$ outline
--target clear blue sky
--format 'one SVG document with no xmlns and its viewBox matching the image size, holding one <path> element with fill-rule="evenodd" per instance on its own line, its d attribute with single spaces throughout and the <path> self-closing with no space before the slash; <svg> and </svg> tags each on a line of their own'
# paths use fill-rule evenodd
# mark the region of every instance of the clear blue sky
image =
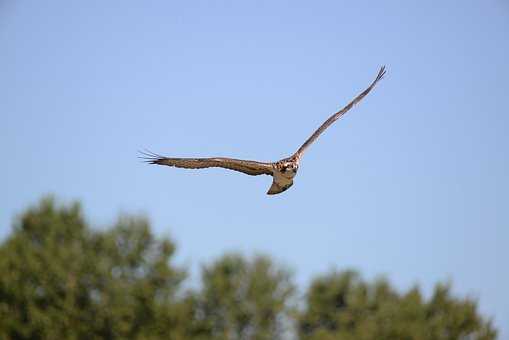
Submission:
<svg viewBox="0 0 509 340">
<path fill-rule="evenodd" d="M 455 295 L 479 297 L 482 312 L 494 317 L 506 340 L 509 336 L 508 268 L 509 250 L 509 4 L 503 0 L 430 2 L 426 1 L 199 1 L 0 1 L 0 151 L 4 154 L 0 171 L 0 236 L 8 235 L 14 217 L 45 194 L 53 193 L 63 200 L 82 200 L 87 216 L 101 228 L 114 221 L 119 212 L 146 213 L 151 219 L 158 235 L 170 235 L 178 242 L 178 262 L 195 268 L 226 251 L 265 252 L 294 268 L 297 280 L 303 289 L 313 275 L 335 268 L 358 268 L 367 279 L 383 274 L 402 289 L 418 283 L 428 294 L 436 281 L 452 280 Z M 195 172 L 141 164 L 136 151 L 145 148 L 171 156 L 225 156 L 261 160 L 276 160 L 292 153 L 321 122 L 369 84 L 382 64 L 387 65 L 388 75 L 363 102 L 330 128 L 306 154 L 293 187 L 279 196 L 265 196 L 271 180 L 267 176 L 252 177 L 219 169 Z"/>
</svg>

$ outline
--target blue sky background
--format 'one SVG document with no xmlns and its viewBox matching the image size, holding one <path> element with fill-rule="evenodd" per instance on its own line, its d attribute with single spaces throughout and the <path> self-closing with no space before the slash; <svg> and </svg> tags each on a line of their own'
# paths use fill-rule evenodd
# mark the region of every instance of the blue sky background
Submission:
<svg viewBox="0 0 509 340">
<path fill-rule="evenodd" d="M 181 1 L 0 1 L 0 150 L 4 156 L 0 170 L 0 238 L 8 235 L 14 217 L 45 194 L 54 193 L 62 200 L 82 200 L 87 216 L 101 228 L 113 222 L 119 212 L 147 213 L 158 235 L 170 235 L 178 242 L 178 263 L 191 265 L 195 277 L 200 265 L 227 251 L 238 250 L 249 254 L 266 252 L 293 268 L 303 291 L 312 276 L 334 268 L 357 268 L 368 279 L 384 274 L 402 290 L 418 283 L 428 294 L 437 281 L 452 280 L 455 295 L 479 297 L 482 312 L 494 317 L 504 339 L 509 339 L 509 269 L 509 132 L 509 2 L 500 0 L 427 2 L 397 1 Z M 145 148 L 171 156 L 224 156 L 260 160 L 276 160 L 292 153 L 320 123 L 369 84 L 382 64 L 387 64 L 388 75 L 364 101 L 333 126 L 306 153 L 294 186 L 280 196 L 265 196 L 271 178 L 264 176 L 253 177 L 218 169 L 197 172 L 144 165 L 137 158 L 137 150 Z"/>
</svg>

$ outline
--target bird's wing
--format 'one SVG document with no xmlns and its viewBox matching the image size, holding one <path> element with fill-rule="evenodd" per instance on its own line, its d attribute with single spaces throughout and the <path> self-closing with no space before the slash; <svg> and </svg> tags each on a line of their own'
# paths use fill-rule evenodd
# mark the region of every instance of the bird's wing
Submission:
<svg viewBox="0 0 509 340">
<path fill-rule="evenodd" d="M 298 150 L 294 155 L 300 158 L 304 152 L 306 148 L 314 142 L 318 138 L 320 134 L 328 128 L 334 122 L 348 111 L 356 104 L 360 101 L 371 91 L 378 81 L 382 79 L 385 74 L 385 65 L 379 71 L 376 78 L 367 89 L 366 89 L 351 101 L 350 103 L 327 119 L 305 142 Z"/>
<path fill-rule="evenodd" d="M 264 174 L 269 175 L 273 175 L 273 168 L 272 163 L 267 163 L 254 161 L 233 159 L 229 158 L 170 158 L 147 152 L 141 152 L 142 154 L 141 158 L 150 164 L 164 165 L 181 168 L 192 169 L 198 169 L 214 167 L 219 167 L 241 172 L 250 175 L 260 175 Z"/>
</svg>

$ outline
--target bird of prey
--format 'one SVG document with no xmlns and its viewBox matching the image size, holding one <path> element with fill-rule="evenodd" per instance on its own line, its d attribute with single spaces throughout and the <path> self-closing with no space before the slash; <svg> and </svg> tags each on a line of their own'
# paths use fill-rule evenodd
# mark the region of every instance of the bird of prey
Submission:
<svg viewBox="0 0 509 340">
<path fill-rule="evenodd" d="M 269 175 L 273 177 L 273 182 L 267 193 L 269 195 L 279 194 L 285 191 L 293 185 L 293 180 L 299 168 L 300 161 L 306 149 L 333 123 L 347 112 L 356 104 L 364 98 L 383 77 L 385 74 L 385 67 L 381 67 L 375 80 L 362 92 L 343 108 L 328 118 L 304 143 L 293 155 L 275 162 L 262 162 L 219 157 L 209 158 L 171 158 L 148 152 L 142 152 L 142 157 L 147 163 L 189 169 L 198 169 L 214 167 L 219 167 L 241 172 L 250 175 Z"/>
</svg>

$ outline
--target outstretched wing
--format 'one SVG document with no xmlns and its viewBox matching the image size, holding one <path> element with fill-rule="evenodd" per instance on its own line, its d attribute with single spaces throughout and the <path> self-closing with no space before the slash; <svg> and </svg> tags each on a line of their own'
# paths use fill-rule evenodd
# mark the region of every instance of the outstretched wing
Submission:
<svg viewBox="0 0 509 340">
<path fill-rule="evenodd" d="M 214 167 L 219 167 L 241 172 L 246 174 L 255 176 L 264 174 L 269 175 L 273 175 L 273 168 L 272 163 L 268 163 L 253 161 L 228 158 L 171 158 L 162 156 L 148 152 L 141 152 L 142 156 L 141 158 L 150 164 L 164 165 L 181 168 L 192 169 L 198 169 Z"/>
<path fill-rule="evenodd" d="M 356 97 L 347 105 L 339 111 L 330 117 L 314 132 L 298 150 L 294 155 L 300 158 L 303 153 L 304 153 L 305 149 L 315 141 L 323 131 L 324 131 L 333 123 L 348 111 L 356 104 L 360 101 L 371 91 L 378 81 L 382 79 L 385 74 L 385 65 L 379 71 L 376 79 L 372 82 L 370 86 Z"/>
</svg>

